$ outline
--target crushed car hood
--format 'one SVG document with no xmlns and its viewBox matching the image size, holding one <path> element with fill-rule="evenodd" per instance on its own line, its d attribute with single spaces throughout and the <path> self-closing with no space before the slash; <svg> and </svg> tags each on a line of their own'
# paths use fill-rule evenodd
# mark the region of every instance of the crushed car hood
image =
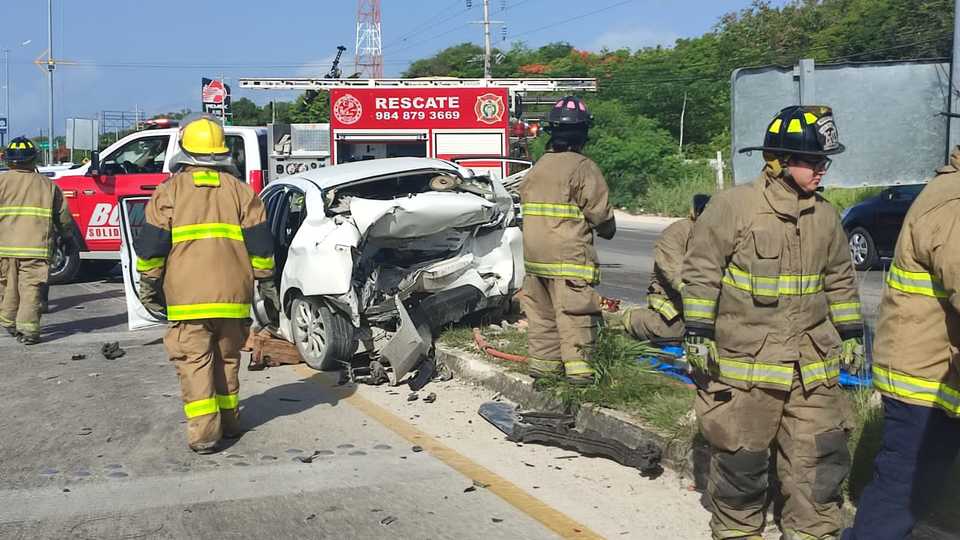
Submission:
<svg viewBox="0 0 960 540">
<path fill-rule="evenodd" d="M 350 202 L 350 214 L 361 236 L 372 238 L 415 238 L 433 235 L 454 228 L 462 228 L 487 224 L 493 221 L 499 216 L 500 210 L 496 204 L 476 195 L 460 192 L 427 192 L 404 198 L 389 200 L 378 200 L 355 198 Z"/>
</svg>

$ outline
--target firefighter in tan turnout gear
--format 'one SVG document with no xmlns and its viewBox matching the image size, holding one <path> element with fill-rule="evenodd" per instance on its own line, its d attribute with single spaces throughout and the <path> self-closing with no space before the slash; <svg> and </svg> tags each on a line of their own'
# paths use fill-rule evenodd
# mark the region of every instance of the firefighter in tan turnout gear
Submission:
<svg viewBox="0 0 960 540">
<path fill-rule="evenodd" d="M 266 224 L 264 207 L 252 189 L 227 171 L 236 171 L 224 139 L 223 128 L 215 118 L 204 115 L 183 125 L 180 134 L 180 149 L 173 159 L 173 176 L 158 187 L 146 208 L 146 221 L 135 243 L 142 301 L 150 311 L 165 311 L 170 326 L 164 342 L 171 361 L 175 364 L 180 380 L 190 448 L 199 453 L 215 452 L 222 437 L 231 438 L 240 436 L 239 414 L 239 352 L 247 336 L 252 298 L 256 279 L 265 299 L 276 305 L 276 290 L 273 281 L 273 241 Z"/>
<path fill-rule="evenodd" d="M 785 540 L 836 538 L 841 526 L 841 486 L 851 463 L 847 448 L 849 404 L 838 383 L 840 367 L 857 368 L 862 358 L 862 321 L 857 287 L 846 238 L 836 210 L 815 192 L 831 162 L 827 156 L 842 152 L 831 108 L 819 106 L 794 106 L 783 109 L 768 126 L 762 147 L 741 150 L 762 150 L 766 165 L 756 181 L 717 194 L 695 225 L 681 272 L 685 285 L 682 293 L 686 327 L 685 349 L 699 387 L 695 407 L 702 434 L 712 447 L 708 492 L 712 508 L 711 530 L 715 539 L 743 538 L 760 539 L 764 528 L 771 447 L 777 450 L 777 470 L 783 498 L 781 526 Z"/>
<path fill-rule="evenodd" d="M 624 314 L 624 326 L 627 332 L 638 340 L 663 341 L 678 342 L 683 338 L 685 331 L 682 315 L 682 301 L 680 292 L 683 286 L 680 272 L 689 239 L 692 233 L 695 221 L 703 211 L 710 198 L 704 194 L 698 194 L 693 197 L 690 217 L 676 221 L 664 230 L 655 245 L 654 267 L 647 293 L 648 308 L 636 308 L 627 310 Z"/>
<path fill-rule="evenodd" d="M 57 233 L 68 239 L 72 237 L 74 227 L 72 218 L 62 193 L 48 178 L 36 172 L 37 148 L 29 139 L 20 137 L 12 140 L 4 151 L 4 158 L 12 171 L 0 174 L 0 277 L 4 286 L 0 308 L 0 325 L 24 344 L 31 345 L 39 342 L 41 310 L 44 299 L 42 291 L 48 279 L 48 261 Z"/>
<path fill-rule="evenodd" d="M 873 385 L 882 395 L 884 414 L 882 446 L 875 460 L 873 480 L 861 494 L 854 528 L 843 538 L 850 540 L 897 540 L 910 537 L 915 524 L 942 492 L 950 477 L 950 470 L 960 452 L 960 277 L 960 146 L 952 151 L 949 164 L 939 169 L 937 177 L 928 184 L 912 204 L 905 218 L 886 280 L 873 352 Z"/>
<path fill-rule="evenodd" d="M 588 384 L 593 381 L 594 372 L 587 361 L 601 322 L 600 296 L 592 288 L 601 278 L 592 234 L 608 239 L 614 236 L 616 228 L 612 209 L 608 201 L 608 188 L 600 170 L 594 162 L 580 153 L 587 140 L 591 116 L 581 100 L 569 96 L 557 101 L 548 114 L 544 128 L 550 133 L 549 150 L 532 167 L 520 188 L 523 216 L 523 241 L 526 276 L 523 287 L 522 306 L 528 318 L 529 367 L 533 376 L 564 376 L 574 384 Z"/>
</svg>

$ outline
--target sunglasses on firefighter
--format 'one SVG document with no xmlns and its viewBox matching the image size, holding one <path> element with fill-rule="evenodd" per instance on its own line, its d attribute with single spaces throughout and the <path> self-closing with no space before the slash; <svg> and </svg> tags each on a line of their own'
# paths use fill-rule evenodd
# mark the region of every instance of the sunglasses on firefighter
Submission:
<svg viewBox="0 0 960 540">
<path fill-rule="evenodd" d="M 832 163 L 831 159 L 827 157 L 821 157 L 817 158 L 800 156 L 795 156 L 791 159 L 795 162 L 801 163 L 809 167 L 815 171 L 822 172 L 826 172 L 830 167 Z"/>
</svg>

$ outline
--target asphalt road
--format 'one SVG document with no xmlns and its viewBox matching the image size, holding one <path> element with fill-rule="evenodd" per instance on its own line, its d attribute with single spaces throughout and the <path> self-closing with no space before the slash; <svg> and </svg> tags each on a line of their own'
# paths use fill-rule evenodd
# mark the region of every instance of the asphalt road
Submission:
<svg viewBox="0 0 960 540">
<path fill-rule="evenodd" d="M 429 384 L 421 393 L 436 392 L 437 402 L 407 401 L 408 387 L 337 386 L 335 374 L 319 374 L 301 365 L 241 372 L 241 412 L 246 435 L 219 455 L 198 456 L 187 450 L 178 381 L 162 347 L 163 328 L 127 332 L 125 306 L 120 284 L 109 280 L 52 287 L 51 314 L 44 317 L 43 344 L 28 349 L 2 334 L 0 352 L 5 368 L 0 385 L 0 539 L 261 538 L 418 538 L 708 538 L 708 515 L 686 479 L 669 471 L 653 480 L 613 462 L 551 447 L 513 444 L 476 414 L 480 404 L 492 398 L 488 392 L 456 381 Z M 119 340 L 127 356 L 109 361 L 99 353 L 101 344 Z M 294 458 L 313 455 L 313 463 L 301 463 Z"/>
</svg>

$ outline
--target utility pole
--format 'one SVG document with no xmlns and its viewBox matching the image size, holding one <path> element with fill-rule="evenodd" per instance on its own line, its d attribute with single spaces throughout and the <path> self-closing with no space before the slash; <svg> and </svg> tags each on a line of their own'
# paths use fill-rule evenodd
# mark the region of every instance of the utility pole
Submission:
<svg viewBox="0 0 960 540">
<path fill-rule="evenodd" d="M 684 131 L 684 127 L 685 113 L 687 101 L 687 94 L 685 91 L 683 102 L 680 118 L 679 146 L 678 154 L 682 157 L 683 145 Z"/>
<path fill-rule="evenodd" d="M 11 120 L 11 91 L 10 70 L 9 49 L 3 49 L 4 64 L 5 72 L 4 80 L 5 84 L 5 103 L 4 112 L 6 120 L 6 132 L 11 134 L 12 139 Z M 0 146 L 5 146 L 5 135 L 0 132 Z"/>
<path fill-rule="evenodd" d="M 948 112 L 955 114 L 960 113 L 960 77 L 960 40 L 960 16 L 960 0 L 956 0 L 954 12 L 954 28 L 951 64 L 951 71 L 947 108 Z M 955 117 L 947 116 L 947 132 L 945 154 L 945 162 L 949 164 L 949 156 L 952 150 L 960 141 L 960 124 Z"/>
<path fill-rule="evenodd" d="M 55 65 L 53 45 L 53 0 L 48 0 L 48 58 L 47 63 L 49 94 L 48 127 L 48 148 L 47 165 L 53 165 L 54 139 L 54 85 L 53 74 L 55 69 Z"/>
<path fill-rule="evenodd" d="M 491 46 L 490 31 L 489 8 L 489 0 L 483 0 L 484 30 L 484 78 L 488 79 L 491 78 Z"/>
<path fill-rule="evenodd" d="M 490 24 L 503 24 L 503 21 L 491 21 L 489 17 L 489 0 L 483 0 L 483 21 L 475 21 L 472 23 L 483 25 L 484 39 L 484 78 L 489 80 L 492 76 L 491 71 L 491 58 L 492 50 L 490 32 Z"/>
</svg>

